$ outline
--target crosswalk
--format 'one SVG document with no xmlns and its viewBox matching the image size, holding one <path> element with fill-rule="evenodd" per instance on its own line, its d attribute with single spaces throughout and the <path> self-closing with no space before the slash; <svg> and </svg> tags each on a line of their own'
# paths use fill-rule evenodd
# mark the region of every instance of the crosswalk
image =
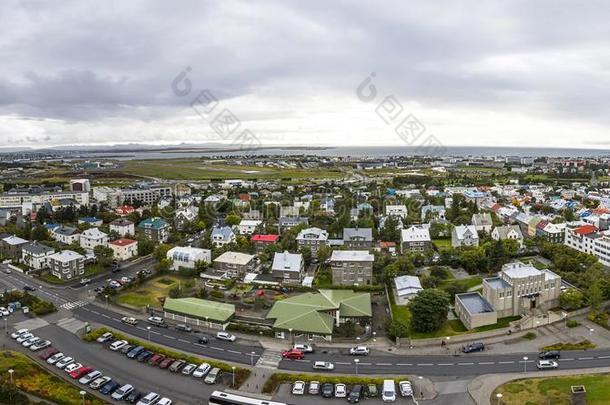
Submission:
<svg viewBox="0 0 610 405">
<path fill-rule="evenodd" d="M 277 351 L 269 350 L 265 350 L 258 360 L 256 364 L 257 367 L 275 369 L 277 369 L 281 360 L 282 360 L 281 352 Z"/>
<path fill-rule="evenodd" d="M 84 300 L 78 300 L 80 301 L 69 302 L 65 303 L 59 307 L 66 310 L 70 310 L 82 307 L 87 305 L 91 302 Z"/>
<path fill-rule="evenodd" d="M 74 318 L 64 318 L 59 320 L 56 324 L 60 327 L 74 334 L 78 334 L 84 331 L 87 324 L 85 322 L 78 320 Z"/>
</svg>

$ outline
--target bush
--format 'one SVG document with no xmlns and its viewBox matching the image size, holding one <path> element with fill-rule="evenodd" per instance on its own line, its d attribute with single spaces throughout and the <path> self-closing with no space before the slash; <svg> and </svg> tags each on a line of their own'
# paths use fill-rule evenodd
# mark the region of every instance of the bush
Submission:
<svg viewBox="0 0 610 405">
<path fill-rule="evenodd" d="M 537 337 L 536 333 L 533 332 L 529 332 L 522 337 L 527 340 L 532 340 L 536 338 Z"/>
<path fill-rule="evenodd" d="M 441 280 L 445 280 L 445 279 L 449 278 L 449 272 L 445 267 L 437 266 L 432 266 L 430 269 L 430 275 Z"/>
<path fill-rule="evenodd" d="M 398 337 L 399 338 L 404 338 L 409 337 L 409 325 L 401 321 L 393 320 L 386 326 L 386 332 L 389 339 L 394 340 Z"/>
<path fill-rule="evenodd" d="M 597 346 L 590 341 L 585 339 L 585 340 L 575 343 L 558 343 L 542 347 L 539 351 L 564 350 L 580 350 L 593 349 Z"/>
<path fill-rule="evenodd" d="M 217 290 L 213 290 L 209 292 L 209 294 L 210 298 L 217 299 L 224 299 L 225 294 L 221 291 Z"/>
<path fill-rule="evenodd" d="M 588 319 L 593 322 L 605 328 L 608 328 L 608 313 L 607 313 L 603 311 L 598 311 L 592 310 L 587 316 Z"/>
<path fill-rule="evenodd" d="M 261 331 L 264 336 L 272 337 L 275 335 L 273 330 L 268 328 L 264 328 L 250 325 L 242 323 L 230 323 L 226 330 L 232 331 L 246 333 L 250 334 L 261 335 Z"/>
<path fill-rule="evenodd" d="M 570 319 L 572 320 L 567 320 L 566 325 L 569 328 L 573 328 L 578 326 L 581 324 L 578 321 L 574 320 Z"/>
</svg>

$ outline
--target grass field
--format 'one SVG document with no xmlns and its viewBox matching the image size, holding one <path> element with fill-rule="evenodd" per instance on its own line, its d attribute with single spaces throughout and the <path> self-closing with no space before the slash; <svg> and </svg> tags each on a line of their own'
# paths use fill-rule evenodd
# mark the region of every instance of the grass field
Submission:
<svg viewBox="0 0 610 405">
<path fill-rule="evenodd" d="M 544 405 L 548 404 L 559 405 L 568 405 L 571 403 L 570 398 L 570 387 L 574 385 L 584 385 L 586 390 L 586 401 L 587 405 L 604 405 L 610 403 L 610 389 L 607 388 L 610 384 L 610 374 L 597 374 L 593 375 L 578 375 L 562 377 L 557 377 L 541 378 L 518 380 L 502 385 L 495 390 L 491 397 L 491 402 L 497 401 L 496 396 L 497 393 L 503 393 L 502 404 L 536 405 Z"/>
<path fill-rule="evenodd" d="M 294 180 L 328 178 L 333 179 L 345 177 L 344 173 L 338 170 L 306 169 L 293 168 L 283 169 L 272 167 L 242 166 L 219 164 L 210 164 L 198 159 L 161 159 L 159 160 L 139 160 L 125 161 L 118 171 L 134 175 L 176 180 L 207 180 L 216 179 L 220 180 L 231 179 L 255 179 Z"/>
<path fill-rule="evenodd" d="M 141 308 L 149 305 L 152 307 L 161 307 L 162 304 L 160 299 L 168 296 L 170 290 L 179 285 L 181 281 L 181 285 L 189 281 L 192 282 L 192 278 L 188 279 L 173 275 L 163 275 L 147 281 L 143 284 L 131 290 L 119 293 L 116 298 L 117 303 Z"/>
<path fill-rule="evenodd" d="M 452 248 L 451 241 L 451 239 L 433 239 L 432 241 L 435 246 L 440 250 L 447 250 Z"/>
</svg>

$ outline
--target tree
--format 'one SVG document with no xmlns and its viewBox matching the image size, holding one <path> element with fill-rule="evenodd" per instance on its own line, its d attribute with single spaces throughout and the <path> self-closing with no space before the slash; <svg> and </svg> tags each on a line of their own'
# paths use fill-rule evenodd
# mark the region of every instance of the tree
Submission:
<svg viewBox="0 0 610 405">
<path fill-rule="evenodd" d="M 386 328 L 386 332 L 388 337 L 393 340 L 397 338 L 403 338 L 409 336 L 409 329 L 408 325 L 400 321 L 394 320 L 389 323 Z"/>
<path fill-rule="evenodd" d="M 112 262 L 114 254 L 114 250 L 106 246 L 99 245 L 94 248 L 94 253 L 96 257 L 97 262 L 104 267 L 108 266 Z"/>
<path fill-rule="evenodd" d="M 599 281 L 594 281 L 590 286 L 587 292 L 587 301 L 590 307 L 595 310 L 599 310 L 603 299 L 602 292 Z"/>
<path fill-rule="evenodd" d="M 560 294 L 560 304 L 561 308 L 568 310 L 574 310 L 582 308 L 585 304 L 585 298 L 583 294 L 579 290 L 573 289 L 569 289 L 564 291 Z"/>
<path fill-rule="evenodd" d="M 302 254 L 305 267 L 307 267 L 311 264 L 312 260 L 312 252 L 310 248 L 306 246 L 299 248 L 299 253 L 301 253 Z"/>
<path fill-rule="evenodd" d="M 411 323 L 411 327 L 416 331 L 425 333 L 438 330 L 444 323 L 447 319 L 450 301 L 448 295 L 444 291 L 437 289 L 424 289 L 413 298 L 409 304 L 409 308 L 412 314 Z"/>
<path fill-rule="evenodd" d="M 225 220 L 226 225 L 230 226 L 234 226 L 239 224 L 241 222 L 241 218 L 237 215 L 232 213 L 232 214 L 227 215 L 226 219 Z"/>
<path fill-rule="evenodd" d="M 318 248 L 317 254 L 317 258 L 322 265 L 324 263 L 330 258 L 331 254 L 331 248 L 328 246 L 322 246 Z"/>
<path fill-rule="evenodd" d="M 31 238 L 34 240 L 39 241 L 48 240 L 49 238 L 49 233 L 47 229 L 43 226 L 41 225 L 37 225 L 32 231 Z"/>
</svg>

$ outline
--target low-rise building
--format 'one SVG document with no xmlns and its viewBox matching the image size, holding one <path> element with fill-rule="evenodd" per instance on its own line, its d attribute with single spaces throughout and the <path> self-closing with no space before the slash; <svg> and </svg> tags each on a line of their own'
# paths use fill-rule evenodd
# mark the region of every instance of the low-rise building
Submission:
<svg viewBox="0 0 610 405">
<path fill-rule="evenodd" d="M 309 224 L 309 219 L 306 217 L 280 217 L 278 223 L 281 230 L 287 230 L 299 225 L 303 225 L 308 226 Z"/>
<path fill-rule="evenodd" d="M 0 251 L 4 257 L 9 257 L 15 259 L 20 259 L 22 255 L 22 247 L 28 244 L 30 242 L 14 235 L 11 235 L 0 240 Z"/>
<path fill-rule="evenodd" d="M 196 298 L 168 298 L 165 299 L 163 309 L 165 318 L 174 320 L 174 321 L 190 325 L 201 328 L 212 329 L 225 330 L 229 323 L 235 314 L 235 305 Z"/>
<path fill-rule="evenodd" d="M 366 251 L 352 250 L 335 250 L 332 254 L 330 261 L 332 272 L 332 281 L 334 285 L 347 285 L 351 286 L 358 285 L 368 285 L 372 283 L 372 277 L 374 256 Z"/>
<path fill-rule="evenodd" d="M 412 299 L 421 291 L 423 290 L 419 277 L 407 275 L 397 276 L 399 277 L 394 278 L 394 282 L 396 303 L 400 305 L 405 305 Z"/>
<path fill-rule="evenodd" d="M 471 223 L 477 231 L 484 231 L 488 233 L 492 231 L 493 223 L 490 213 L 474 213 L 471 219 Z"/>
<path fill-rule="evenodd" d="M 69 250 L 64 250 L 49 256 L 48 261 L 51 274 L 56 277 L 62 280 L 71 280 L 71 279 L 83 276 L 85 272 L 85 257 L 79 253 Z"/>
<path fill-rule="evenodd" d="M 455 301 L 454 310 L 465 327 L 470 330 L 483 326 L 497 323 L 498 316 L 493 306 L 478 292 L 467 292 L 469 293 L 455 294 Z"/>
<path fill-rule="evenodd" d="M 138 224 L 138 228 L 141 233 L 146 237 L 151 240 L 158 243 L 164 243 L 168 241 L 170 232 L 170 225 L 163 219 L 158 217 L 154 217 L 143 220 Z"/>
<path fill-rule="evenodd" d="M 80 246 L 84 249 L 91 252 L 98 246 L 108 246 L 108 235 L 97 228 L 91 228 L 82 232 L 80 238 Z"/>
<path fill-rule="evenodd" d="M 519 248 L 523 248 L 524 239 L 520 227 L 517 225 L 507 225 L 505 226 L 499 226 L 493 229 L 491 236 L 495 241 L 502 240 L 514 240 L 518 242 Z"/>
<path fill-rule="evenodd" d="M 292 284 L 300 284 L 304 275 L 304 262 L 302 254 L 289 253 L 287 250 L 283 252 L 276 252 L 274 256 L 272 267 L 272 274 L 273 278 L 283 283 Z"/>
<path fill-rule="evenodd" d="M 373 240 L 372 228 L 344 228 L 343 233 L 343 242 L 346 249 L 353 250 L 369 250 L 372 248 Z"/>
<path fill-rule="evenodd" d="M 60 226 L 51 230 L 51 237 L 57 241 L 64 244 L 68 245 L 79 242 L 80 238 L 80 232 L 77 228 L 65 226 Z"/>
<path fill-rule="evenodd" d="M 302 230 L 296 237 L 297 244 L 299 249 L 307 247 L 311 250 L 313 256 L 315 256 L 321 246 L 325 246 L 327 244 L 328 236 L 328 231 L 318 228 L 314 227 Z"/>
<path fill-rule="evenodd" d="M 125 218 L 120 218 L 115 220 L 110 223 L 109 228 L 110 232 L 116 232 L 120 237 L 124 237 L 128 235 L 135 236 L 135 224 L 131 221 Z"/>
<path fill-rule="evenodd" d="M 471 246 L 479 246 L 479 238 L 478 234 L 474 225 L 460 225 L 453 228 L 452 233 L 452 247 Z"/>
<path fill-rule="evenodd" d="M 211 263 L 211 250 L 192 247 L 188 247 L 176 246 L 167 251 L 167 258 L 172 260 L 172 269 L 177 270 L 182 267 L 184 268 L 195 269 L 197 262 Z"/>
<path fill-rule="evenodd" d="M 407 217 L 408 213 L 408 209 L 407 209 L 406 205 L 386 205 L 385 210 L 386 216 L 391 216 L 403 218 L 403 219 Z"/>
<path fill-rule="evenodd" d="M 79 218 L 77 223 L 80 224 L 86 224 L 92 227 L 98 227 L 103 225 L 103 220 L 99 218 L 95 217 L 81 217 L 83 218 Z"/>
<path fill-rule="evenodd" d="M 114 251 L 113 256 L 115 260 L 121 261 L 125 261 L 137 256 L 138 254 L 138 241 L 129 239 L 123 238 L 108 242 L 108 246 Z"/>
<path fill-rule="evenodd" d="M 243 219 L 237 226 L 238 233 L 242 235 L 250 235 L 254 233 L 257 227 L 261 225 L 263 221 L 257 220 L 247 220 Z"/>
<path fill-rule="evenodd" d="M 431 239 L 429 229 L 424 227 L 418 226 L 410 226 L 409 228 L 401 230 L 401 254 L 407 251 L 416 252 L 422 252 L 431 248 Z"/>
<path fill-rule="evenodd" d="M 228 244 L 236 242 L 236 236 L 233 231 L 230 227 L 226 226 L 221 227 L 215 226 L 211 232 L 211 241 L 216 247 L 220 247 Z"/>
<path fill-rule="evenodd" d="M 254 269 L 255 263 L 255 256 L 239 252 L 234 252 L 230 251 L 225 253 L 213 260 L 214 265 L 217 271 L 224 273 L 226 278 L 233 278 L 242 277 L 245 273 L 250 272 Z"/>
<path fill-rule="evenodd" d="M 40 270 L 49 267 L 49 257 L 55 253 L 55 249 L 39 243 L 37 242 L 33 242 L 24 245 L 21 249 L 21 261 L 27 266 L 33 269 Z"/>
<path fill-rule="evenodd" d="M 251 236 L 251 241 L 254 243 L 257 254 L 263 253 L 267 247 L 276 244 L 279 240 L 279 235 L 269 234 L 259 234 Z"/>
</svg>

